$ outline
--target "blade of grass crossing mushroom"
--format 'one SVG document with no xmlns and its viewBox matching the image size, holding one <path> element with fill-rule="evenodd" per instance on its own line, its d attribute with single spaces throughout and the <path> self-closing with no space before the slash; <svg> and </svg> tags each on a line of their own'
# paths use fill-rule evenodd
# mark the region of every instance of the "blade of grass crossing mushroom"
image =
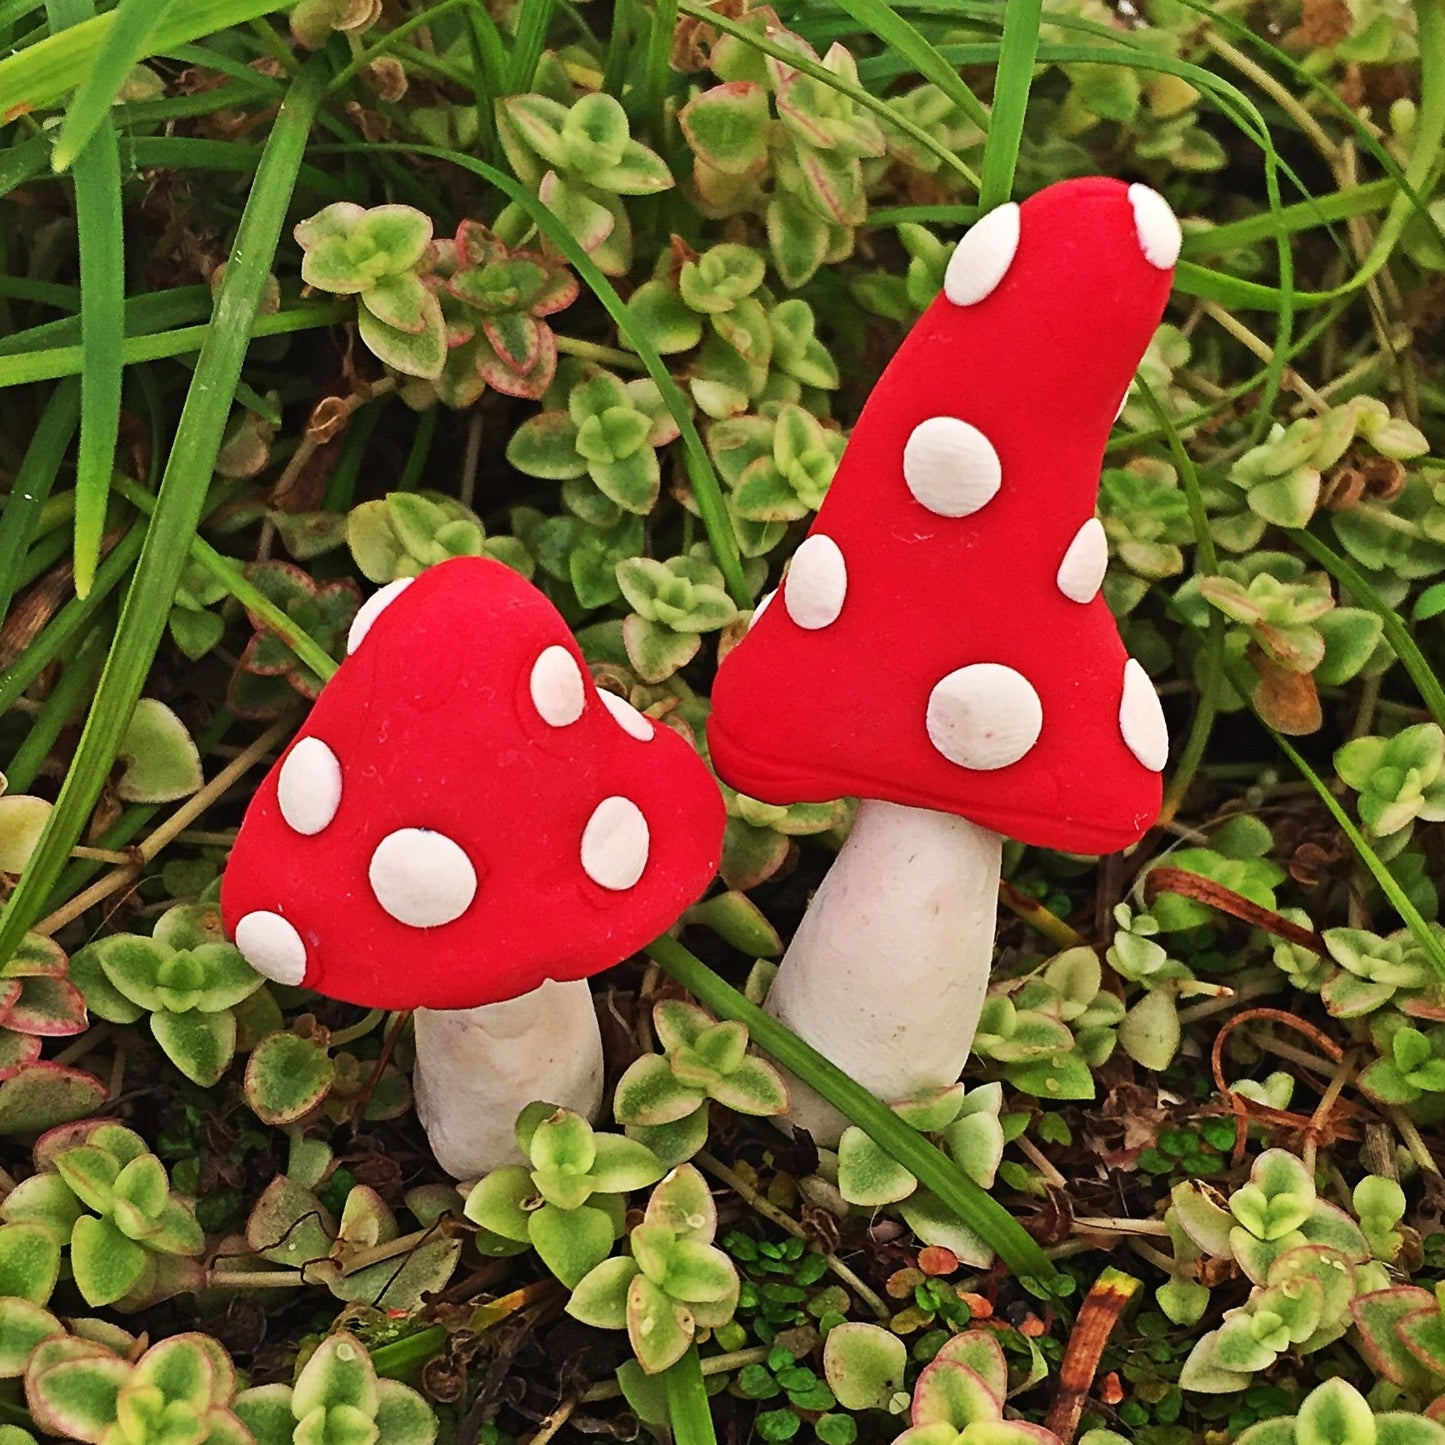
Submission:
<svg viewBox="0 0 1445 1445">
<path fill-rule="evenodd" d="M 115 19 L 107 40 L 85 73 L 69 105 L 51 161 L 54 170 L 61 173 L 75 162 L 90 139 L 109 122 L 111 105 L 133 67 L 149 53 L 148 48 L 153 35 L 176 8 L 179 0 L 121 0 L 114 13 Z M 94 14 L 88 3 L 75 23 Z"/>
<path fill-rule="evenodd" d="M 79 414 L 79 387 L 73 380 L 56 388 L 46 404 L 0 514 L 0 623 L 5 619 L 21 579 L 21 565 L 39 526 L 42 509 L 48 498 L 74 432 Z"/>
<path fill-rule="evenodd" d="M 1010 199 L 1027 107 L 1036 51 L 1038 45 L 1042 0 L 1007 0 L 999 57 L 995 73 L 992 113 L 985 145 L 979 201 L 981 209 L 986 212 Z"/>
<path fill-rule="evenodd" d="M 265 281 L 271 265 L 310 128 L 323 92 L 325 60 L 319 55 L 306 65 L 281 107 L 259 163 L 188 393 L 111 649 L 70 768 L 31 860 L 0 918 L 0 958 L 7 958 L 42 908 L 72 846 L 80 836 L 112 764 L 157 649 L 208 488 Z"/>
<path fill-rule="evenodd" d="M 716 1439 L 709 1400 L 702 1374 L 697 1347 L 693 1344 L 677 1362 L 663 1373 L 669 1420 L 676 1445 L 715 1445 Z"/>
<path fill-rule="evenodd" d="M 76 466 L 73 569 L 76 593 L 83 598 L 89 591 L 98 561 L 120 421 L 123 362 L 125 276 L 120 164 L 115 127 L 108 113 L 109 95 L 81 140 L 71 139 L 81 287 L 80 315 L 82 344 L 80 437 Z M 81 23 L 94 14 L 93 0 L 47 0 L 46 11 L 54 31 Z M 104 70 L 110 59 L 108 46 L 95 67 Z M 54 169 L 65 169 L 53 155 Z M 82 83 L 82 96 L 92 76 Z M 127 0 L 133 12 L 135 0 Z"/>
<path fill-rule="evenodd" d="M 1445 689 L 1406 626 L 1395 612 L 1378 594 L 1368 580 L 1347 558 L 1333 550 L 1314 534 L 1303 530 L 1292 530 L 1289 534 L 1296 543 L 1318 561 L 1332 577 L 1346 588 L 1357 602 L 1377 614 L 1381 619 L 1385 636 L 1412 680 L 1435 721 L 1445 728 Z"/>
<path fill-rule="evenodd" d="M 1000 1259 L 1023 1281 L 1033 1281 L 1045 1296 L 1057 1274 L 1053 1264 L 1017 1221 L 922 1135 L 899 1119 L 891 1110 L 777 1020 L 762 1011 L 671 937 L 663 936 L 647 946 L 646 952 L 670 975 L 719 1017 L 744 1022 L 754 1043 L 823 1096 L 912 1174 L 997 1252 Z"/>
<path fill-rule="evenodd" d="M 931 153 L 971 185 L 979 187 L 981 178 L 950 149 L 888 101 L 875 95 L 864 86 L 853 84 L 810 58 L 772 42 L 759 33 L 713 10 L 698 0 L 678 0 L 679 12 L 699 19 L 766 55 L 784 62 L 850 99 L 856 104 L 885 119 Z M 966 220 L 977 219 L 978 207 L 969 207 Z"/>
<path fill-rule="evenodd" d="M 0 117 L 51 107 L 77 86 L 110 41 L 118 14 L 113 10 L 75 25 L 0 60 Z M 244 23 L 276 8 L 275 0 L 194 0 L 169 12 L 150 37 L 149 53 L 165 53 L 184 43 Z"/>
<path fill-rule="evenodd" d="M 723 573 L 731 599 L 741 608 L 752 608 L 753 596 L 743 574 L 739 549 L 717 475 L 685 398 L 644 331 L 638 327 L 614 287 L 572 235 L 536 197 L 494 167 L 456 151 L 437 147 L 378 144 L 342 149 L 358 149 L 370 154 L 393 152 L 444 159 L 488 181 L 519 206 L 558 249 L 612 317 L 622 338 L 637 356 L 656 385 L 669 412 L 680 428 L 689 479 L 717 565 Z"/>
</svg>

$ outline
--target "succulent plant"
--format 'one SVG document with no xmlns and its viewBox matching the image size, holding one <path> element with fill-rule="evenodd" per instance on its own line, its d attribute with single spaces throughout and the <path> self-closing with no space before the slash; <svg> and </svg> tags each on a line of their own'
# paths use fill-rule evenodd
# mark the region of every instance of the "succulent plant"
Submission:
<svg viewBox="0 0 1445 1445">
<path fill-rule="evenodd" d="M 308 286 L 337 295 L 358 296 L 357 324 L 362 340 L 379 359 L 405 375 L 423 378 L 440 377 L 447 353 L 447 333 L 436 291 L 426 280 L 433 227 L 430 218 L 411 206 L 388 204 L 368 209 L 353 202 L 335 202 L 295 227 L 295 238 L 303 250 L 302 277 Z"/>
<path fill-rule="evenodd" d="M 733 1317 L 741 1285 L 733 1261 L 713 1244 L 717 1221 L 716 1208 L 702 1174 L 686 1163 L 672 1171 L 652 1192 L 642 1220 L 629 1234 L 630 1254 L 600 1261 L 574 1285 L 567 1310 L 572 1316 L 601 1329 L 626 1329 L 638 1363 L 649 1374 L 661 1372 L 681 1358 L 701 1329 L 721 1327 Z"/>
<path fill-rule="evenodd" d="M 483 1248 L 507 1254 L 530 1245 L 553 1274 L 571 1289 L 610 1253 L 613 1242 L 622 1235 L 626 1193 L 657 1181 L 666 1168 L 644 1144 L 618 1135 L 597 1132 L 577 1113 L 540 1103 L 527 1107 L 517 1121 L 517 1142 L 532 1166 L 506 1166 L 487 1175 L 468 1193 L 465 1214 L 484 1229 Z"/>
<path fill-rule="evenodd" d="M 197 1284 L 200 1274 L 195 1262 L 206 1244 L 190 1203 L 172 1191 L 166 1168 L 133 1130 L 106 1121 L 94 1120 L 47 1133 L 36 1147 L 37 1172 L 19 1184 L 0 1203 L 0 1262 L 10 1283 L 19 1283 L 16 1260 L 28 1260 L 31 1272 L 19 1293 L 37 1305 L 47 1301 L 58 1277 L 62 1250 L 68 1247 L 70 1270 L 87 1304 L 136 1308 Z"/>
<path fill-rule="evenodd" d="M 258 1445 L 405 1445 L 432 1445 L 440 1426 L 424 1396 L 398 1381 L 379 1378 L 363 1343 L 347 1333 L 332 1334 L 316 1348 L 297 1375 L 294 1386 L 276 1384 L 248 1388 L 235 1397 L 233 1410 Z"/>
<path fill-rule="evenodd" d="M 644 1143 L 665 1165 L 674 1166 L 693 1156 L 704 1144 L 707 1134 L 707 1106 L 710 1099 L 737 1113 L 761 1118 L 781 1114 L 787 1109 L 788 1093 L 782 1077 L 770 1063 L 748 1053 L 748 1028 L 737 1021 L 719 1022 L 699 1007 L 677 1000 L 662 1000 L 653 1007 L 654 1028 L 664 1053 L 644 1055 L 633 1062 L 619 1079 L 614 1096 L 614 1115 L 630 1137 Z"/>
<path fill-rule="evenodd" d="M 218 908 L 209 904 L 178 904 L 160 916 L 151 935 L 114 934 L 86 946 L 72 960 L 72 976 L 83 991 L 89 1008 L 103 1019 L 127 1024 L 148 1016 L 151 1032 L 166 1054 L 187 1077 L 205 1087 L 216 1082 L 231 1062 L 237 1043 L 236 1007 L 262 987 L 264 980 L 225 937 Z"/>
</svg>

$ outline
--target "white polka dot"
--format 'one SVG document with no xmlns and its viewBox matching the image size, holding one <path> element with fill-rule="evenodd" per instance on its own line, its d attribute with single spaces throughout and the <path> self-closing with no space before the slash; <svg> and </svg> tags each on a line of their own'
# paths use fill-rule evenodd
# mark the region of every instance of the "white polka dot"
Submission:
<svg viewBox="0 0 1445 1445">
<path fill-rule="evenodd" d="M 581 865 L 588 877 L 601 887 L 615 891 L 627 890 L 638 882 L 648 862 L 650 837 L 647 821 L 640 809 L 627 798 L 615 795 L 604 799 L 594 810 L 584 829 L 581 840 Z"/>
<path fill-rule="evenodd" d="M 1098 518 L 1090 518 L 1076 533 L 1062 560 L 1057 573 L 1057 585 L 1064 596 L 1077 603 L 1084 604 L 1093 600 L 1097 595 L 1107 569 L 1108 549 L 1105 531 Z"/>
<path fill-rule="evenodd" d="M 983 433 L 967 422 L 952 416 L 935 416 L 920 423 L 912 432 L 903 451 L 903 472 L 910 493 L 930 512 L 952 518 L 966 516 L 981 509 L 997 494 L 1001 485 L 1001 464 L 993 445 Z"/>
<path fill-rule="evenodd" d="M 280 811 L 287 824 L 298 833 L 310 836 L 325 830 L 335 816 L 342 795 L 342 774 L 340 762 L 332 750 L 317 737 L 308 737 L 300 740 L 289 752 L 278 776 L 277 794 Z"/>
<path fill-rule="evenodd" d="M 1144 185 L 1136 183 L 1129 186 L 1128 195 L 1133 211 L 1136 231 L 1140 247 L 1147 261 L 1157 269 L 1168 270 L 1174 266 L 1180 251 L 1182 239 L 1179 223 L 1168 203 L 1159 193 Z"/>
<path fill-rule="evenodd" d="M 530 677 L 530 694 L 534 706 L 544 722 L 554 727 L 562 727 L 575 722 L 581 717 L 585 702 L 585 689 L 581 672 L 573 655 L 564 646 L 552 645 L 542 651 L 533 666 Z"/>
<path fill-rule="evenodd" d="M 347 647 L 348 654 L 355 652 L 360 645 L 380 614 L 409 586 L 414 578 L 401 578 L 385 585 L 364 602 L 358 611 L 348 632 Z"/>
<path fill-rule="evenodd" d="M 643 742 L 650 741 L 654 735 L 654 727 L 651 721 L 624 699 L 604 689 L 598 689 L 598 694 L 602 702 L 623 730 L 635 739 Z"/>
<path fill-rule="evenodd" d="M 304 978 L 307 961 L 305 945 L 295 927 L 276 912 L 254 911 L 243 916 L 237 924 L 234 937 L 236 947 L 256 971 L 281 984 L 298 986 Z"/>
<path fill-rule="evenodd" d="M 1020 209 L 1017 203 L 1010 202 L 996 208 L 974 224 L 960 241 L 946 268 L 944 290 L 949 301 L 960 306 L 975 304 L 990 295 L 1006 274 L 1014 258 L 1020 240 Z"/>
<path fill-rule="evenodd" d="M 443 833 L 421 828 L 406 828 L 387 835 L 374 851 L 369 867 L 369 881 L 378 902 L 388 914 L 405 924 L 419 928 L 437 927 L 457 919 L 471 903 L 477 888 L 476 872 L 463 848 Z"/>
<path fill-rule="evenodd" d="M 1169 741 L 1167 727 L 1155 688 L 1147 673 L 1138 661 L 1130 658 L 1125 665 L 1119 723 L 1124 742 L 1140 763 L 1150 771 L 1162 772 L 1168 758 Z"/>
<path fill-rule="evenodd" d="M 777 589 L 768 592 L 761 597 L 755 607 L 749 619 L 747 626 L 747 631 L 751 631 L 761 619 L 765 611 L 777 595 Z"/>
<path fill-rule="evenodd" d="M 927 732 L 934 745 L 948 760 L 973 770 L 995 770 L 1014 763 L 1027 754 L 1037 740 L 1042 726 L 1042 706 L 1035 689 L 1018 671 L 998 663 L 980 663 L 964 667 L 945 676 L 930 693 L 926 717 Z"/>
<path fill-rule="evenodd" d="M 826 535 L 816 533 L 806 538 L 794 555 L 782 589 L 786 611 L 797 626 L 810 630 L 826 627 L 836 620 L 844 604 L 847 588 L 847 571 L 844 556 L 835 541 Z"/>
</svg>

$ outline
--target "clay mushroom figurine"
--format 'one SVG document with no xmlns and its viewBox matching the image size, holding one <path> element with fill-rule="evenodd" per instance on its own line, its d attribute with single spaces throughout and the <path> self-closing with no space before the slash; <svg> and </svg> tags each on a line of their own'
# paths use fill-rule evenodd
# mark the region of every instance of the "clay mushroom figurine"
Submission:
<svg viewBox="0 0 1445 1445">
<path fill-rule="evenodd" d="M 1002 839 L 1079 853 L 1102 854 L 1134 844 L 1157 817 L 1169 737 L 1147 673 L 1127 655 L 1100 590 L 1107 563 L 1106 537 L 1094 511 L 1105 441 L 1169 294 L 1181 233 L 1166 201 L 1144 186 L 1090 178 L 1061 183 L 989 213 L 966 234 L 947 268 L 945 287 L 905 340 L 866 403 L 830 489 L 778 592 L 718 671 L 707 737 L 717 772 L 738 791 L 778 804 L 854 795 L 861 799 L 854 828 L 793 938 L 770 995 L 769 1009 L 851 1076 L 888 1101 L 955 1081 L 968 1057 L 992 959 Z M 832 1144 L 843 1121 L 819 1098 L 797 1088 L 791 1119 Z"/>
<path fill-rule="evenodd" d="M 602 1053 L 587 977 L 615 964 L 670 926 L 705 889 L 719 861 L 724 818 L 720 794 L 704 763 L 684 739 L 593 684 L 570 630 L 545 596 L 500 562 L 464 557 L 380 589 L 357 613 L 346 658 L 249 806 L 225 873 L 221 901 L 225 927 L 254 968 L 273 979 L 367 1007 L 415 1010 L 417 1108 L 440 1164 L 461 1179 L 519 1160 L 512 1128 L 520 1109 L 538 1098 L 595 1117 L 601 1096 Z"/>
</svg>

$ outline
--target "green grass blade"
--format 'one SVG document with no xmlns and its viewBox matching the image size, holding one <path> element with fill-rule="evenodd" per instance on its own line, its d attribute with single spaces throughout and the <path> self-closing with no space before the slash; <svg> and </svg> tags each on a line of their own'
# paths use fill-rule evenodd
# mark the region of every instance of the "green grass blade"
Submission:
<svg viewBox="0 0 1445 1445">
<path fill-rule="evenodd" d="M 144 540 L 143 530 L 137 526 L 123 538 L 100 564 L 90 594 L 85 598 L 71 598 L 7 669 L 0 673 L 0 714 L 7 712 L 47 666 L 64 653 L 74 640 L 81 636 L 93 622 L 106 598 L 119 584 L 136 560 Z"/>
<path fill-rule="evenodd" d="M 1445 946 L 1405 893 L 1386 865 L 1353 822 L 1332 791 L 1286 738 L 1270 729 L 1272 737 L 1313 789 L 1339 826 L 1391 905 L 1409 929 L 1438 975 L 1445 979 Z"/>
<path fill-rule="evenodd" d="M 339 665 L 314 640 L 246 578 L 240 564 L 218 552 L 198 532 L 190 541 L 190 557 L 246 609 L 261 620 L 284 641 L 304 664 L 324 680 L 329 679 Z M 153 516 L 157 500 L 123 478 L 116 478 L 116 490 L 147 517 Z"/>
<path fill-rule="evenodd" d="M 58 174 L 70 167 L 109 116 L 111 104 L 134 66 L 146 56 L 152 36 L 178 7 L 178 0 L 121 0 L 114 13 L 114 23 L 105 43 L 78 86 L 66 114 L 50 164 Z"/>
<path fill-rule="evenodd" d="M 84 347 L 76 344 L 0 358 L 0 388 L 79 374 L 84 362 Z M 153 334 L 127 337 L 120 351 L 125 365 L 188 355 L 202 350 L 211 337 L 214 324 L 190 326 Z M 248 328 L 249 339 L 326 327 L 344 321 L 354 314 L 354 303 L 339 301 L 299 306 L 255 318 Z"/>
<path fill-rule="evenodd" d="M 14 593 L 22 581 L 22 565 L 40 522 L 41 510 L 49 496 L 79 418 L 79 388 L 73 381 L 56 388 L 45 406 L 0 515 L 0 622 L 7 616 Z"/>
<path fill-rule="evenodd" d="M 155 509 L 122 609 L 115 639 L 70 768 L 31 860 L 0 918 L 0 959 L 8 958 L 41 911 L 75 841 L 79 838 L 112 764 L 162 635 L 169 609 L 200 516 L 266 278 L 271 265 L 309 132 L 323 92 L 325 59 L 318 55 L 302 70 L 273 124 L 243 215 L 163 475 Z"/>
<path fill-rule="evenodd" d="M 444 159 L 488 181 L 526 212 L 539 229 L 545 233 L 609 313 L 619 331 L 657 385 L 669 412 L 680 428 L 688 474 L 716 562 L 724 576 L 730 596 L 740 608 L 753 606 L 752 594 L 743 573 L 735 535 L 718 478 L 686 400 L 646 333 L 638 328 L 614 286 L 566 228 L 535 197 L 507 175 L 468 155 L 436 147 L 375 144 L 362 147 L 368 155 L 386 151 Z"/>
<path fill-rule="evenodd" d="M 1014 175 L 1024 125 L 1038 41 L 1042 0 L 1008 0 L 995 78 L 992 111 L 984 153 L 979 202 L 985 212 L 1011 199 Z"/>
<path fill-rule="evenodd" d="M 0 60 L 0 116 L 8 117 L 51 107 L 69 93 L 87 73 L 110 43 L 118 12 L 111 11 L 64 30 Z M 249 21 L 276 8 L 275 0 L 193 0 L 170 11 L 150 37 L 150 52 L 157 55 L 198 38 Z"/>
<path fill-rule="evenodd" d="M 108 628 L 102 624 L 85 637 L 65 664 L 63 673 L 45 700 L 24 741 L 7 762 L 6 772 L 9 790 L 18 793 L 29 789 L 62 732 L 89 696 L 103 664 L 108 640 Z"/>
<path fill-rule="evenodd" d="M 1318 561 L 1332 577 L 1347 589 L 1355 601 L 1381 618 L 1385 637 L 1404 667 L 1435 721 L 1445 728 L 1445 689 L 1401 618 L 1378 594 L 1368 580 L 1346 556 L 1333 550 L 1314 534 L 1304 530 L 1291 530 L 1288 534 L 1300 548 Z"/>
<path fill-rule="evenodd" d="M 675 1445 L 717 1445 L 709 1399 L 701 1370 L 697 1346 L 688 1347 L 683 1357 L 663 1373 L 670 1427 Z"/>
<path fill-rule="evenodd" d="M 82 347 L 80 435 L 75 486 L 74 547 L 74 583 L 78 596 L 87 596 L 98 562 L 120 421 L 125 325 L 125 272 L 121 176 L 115 128 L 107 109 L 99 110 L 86 132 L 79 153 L 72 155 L 81 289 L 80 315 Z M 82 23 L 94 13 L 93 0 L 46 0 L 53 29 Z M 108 46 L 96 68 L 110 64 Z"/>
<path fill-rule="evenodd" d="M 553 0 L 530 0 L 521 8 L 507 72 L 508 95 L 523 93 L 530 89 L 546 40 L 553 12 Z M 659 11 L 667 7 L 659 6 Z"/>
<path fill-rule="evenodd" d="M 846 12 L 875 35 L 890 50 L 906 61 L 924 78 L 937 86 L 978 126 L 985 131 L 990 127 L 989 113 L 959 75 L 957 71 L 919 31 L 883 0 L 835 0 L 836 7 Z"/>
<path fill-rule="evenodd" d="M 891 1110 L 777 1020 L 763 1012 L 673 939 L 665 936 L 648 945 L 646 952 L 669 974 L 719 1017 L 741 1021 L 747 1026 L 753 1042 L 816 1091 L 919 1180 L 995 1250 L 1001 1260 L 1020 1278 L 1036 1280 L 1044 1291 L 1057 1274 L 1052 1263 L 1017 1221 L 922 1135 L 899 1119 Z"/>
</svg>

